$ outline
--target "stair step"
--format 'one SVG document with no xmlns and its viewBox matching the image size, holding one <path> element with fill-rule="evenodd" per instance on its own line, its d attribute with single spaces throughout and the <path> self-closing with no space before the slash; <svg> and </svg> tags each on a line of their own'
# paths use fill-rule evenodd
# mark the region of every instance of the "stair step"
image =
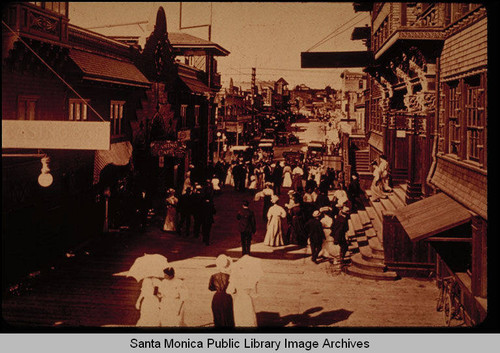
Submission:
<svg viewBox="0 0 500 353">
<path fill-rule="evenodd" d="M 359 246 L 363 246 L 368 245 L 368 237 L 364 236 L 359 236 L 357 237 L 356 238 L 356 242 L 357 242 Z"/>
<path fill-rule="evenodd" d="M 354 229 L 352 223 L 352 222 L 349 218 L 348 220 L 348 231 L 346 233 L 346 237 L 350 238 L 354 237 Z"/>
<path fill-rule="evenodd" d="M 366 270 L 351 265 L 346 267 L 345 271 L 347 274 L 366 279 L 379 280 L 391 280 L 393 281 L 399 279 L 398 275 L 394 271 L 382 272 L 377 272 Z"/>
<path fill-rule="evenodd" d="M 379 201 L 375 202 L 371 202 L 371 204 L 376 213 L 378 219 L 379 219 L 381 223 L 383 219 L 382 212 L 385 208 L 384 207 L 381 203 L 382 202 Z"/>
<path fill-rule="evenodd" d="M 350 254 L 359 253 L 359 245 L 355 242 L 353 242 L 353 244 L 352 242 L 350 246 L 349 244 L 348 251 L 352 253 Z"/>
<path fill-rule="evenodd" d="M 377 237 L 373 237 L 375 238 L 370 238 L 368 241 L 370 247 L 373 253 L 384 255 L 384 250 L 382 245 Z"/>
<path fill-rule="evenodd" d="M 388 199 L 381 199 L 380 201 L 385 209 L 388 211 L 394 211 L 395 209 L 395 207 L 393 203 Z"/>
<path fill-rule="evenodd" d="M 396 194 L 392 193 L 389 197 L 389 200 L 392 202 L 396 209 L 398 209 L 404 207 L 405 205 L 399 198 Z"/>
<path fill-rule="evenodd" d="M 372 227 L 370 228 L 368 228 L 365 232 L 366 237 L 370 238 L 378 236 L 377 235 L 377 234 L 376 230 Z"/>
<path fill-rule="evenodd" d="M 406 204 L 406 194 L 404 190 L 399 186 L 393 189 L 395 195 L 399 198 L 402 203 Z"/>
<path fill-rule="evenodd" d="M 356 213 L 358 213 L 360 220 L 362 224 L 365 229 L 369 226 L 370 222 L 370 218 L 365 210 L 360 210 Z"/>
<path fill-rule="evenodd" d="M 377 272 L 385 272 L 388 268 L 383 264 L 371 262 L 364 260 L 361 254 L 357 253 L 352 256 L 351 259 L 353 266 L 361 268 L 365 270 L 367 270 Z"/>
<path fill-rule="evenodd" d="M 359 234 L 364 233 L 364 229 L 358 214 L 356 213 L 354 213 L 350 215 L 350 219 L 352 222 L 353 227 L 355 234 Z"/>
<path fill-rule="evenodd" d="M 363 246 L 359 247 L 359 252 L 364 260 L 371 262 L 382 264 L 384 264 L 384 256 L 379 253 L 377 253 L 373 252 L 369 246 Z"/>
<path fill-rule="evenodd" d="M 365 207 L 365 209 L 371 221 L 372 220 L 375 218 L 378 218 L 378 216 L 375 211 L 373 207 L 372 206 L 369 206 Z"/>
</svg>

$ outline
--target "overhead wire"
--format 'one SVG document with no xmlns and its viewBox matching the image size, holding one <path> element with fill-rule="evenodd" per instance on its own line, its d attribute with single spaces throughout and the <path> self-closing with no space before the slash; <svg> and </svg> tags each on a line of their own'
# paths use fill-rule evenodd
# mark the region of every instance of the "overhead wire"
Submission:
<svg viewBox="0 0 500 353">
<path fill-rule="evenodd" d="M 56 75 L 56 77 L 60 79 L 71 91 L 77 95 L 79 99 L 87 105 L 103 122 L 106 122 L 106 120 L 87 102 L 77 91 L 58 74 L 55 70 L 40 57 L 36 51 L 29 46 L 19 35 L 2 20 L 2 24 L 17 37 L 19 41 L 25 45 L 52 73 Z"/>
<path fill-rule="evenodd" d="M 361 12 L 342 24 L 334 29 L 334 30 L 324 37 L 310 48 L 305 51 L 307 52 L 313 49 L 319 45 L 329 37 L 334 34 L 340 29 L 353 20 L 362 15 Z"/>
<path fill-rule="evenodd" d="M 340 26 L 338 27 L 328 35 L 326 36 L 306 51 L 307 52 L 321 45 L 334 38 L 343 33 L 357 24 L 365 20 L 367 18 L 363 18 L 357 22 L 353 24 L 351 24 L 347 27 L 342 30 L 342 31 L 338 32 L 341 28 L 345 26 L 350 22 L 354 20 L 358 17 L 362 15 L 363 14 L 358 14 L 349 20 L 345 22 Z"/>
</svg>

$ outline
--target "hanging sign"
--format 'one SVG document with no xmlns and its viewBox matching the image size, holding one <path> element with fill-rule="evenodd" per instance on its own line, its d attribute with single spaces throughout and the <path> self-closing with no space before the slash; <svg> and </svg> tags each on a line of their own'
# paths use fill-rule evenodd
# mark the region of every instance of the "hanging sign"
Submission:
<svg viewBox="0 0 500 353">
<path fill-rule="evenodd" d="M 110 150 L 110 122 L 78 121 L 44 121 L 22 120 L 2 120 L 2 148 L 52 149 L 96 150 Z"/>
</svg>

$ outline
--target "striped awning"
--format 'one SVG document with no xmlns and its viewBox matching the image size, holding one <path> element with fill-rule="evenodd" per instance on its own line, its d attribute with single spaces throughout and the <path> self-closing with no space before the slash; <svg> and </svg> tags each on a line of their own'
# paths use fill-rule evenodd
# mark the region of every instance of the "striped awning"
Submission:
<svg viewBox="0 0 500 353">
<path fill-rule="evenodd" d="M 111 144 L 110 150 L 100 150 L 96 151 L 94 161 L 94 178 L 93 185 L 97 184 L 99 181 L 101 171 L 109 164 L 124 166 L 128 164 L 132 155 L 132 151 L 133 149 L 131 143 L 128 141 Z"/>
</svg>

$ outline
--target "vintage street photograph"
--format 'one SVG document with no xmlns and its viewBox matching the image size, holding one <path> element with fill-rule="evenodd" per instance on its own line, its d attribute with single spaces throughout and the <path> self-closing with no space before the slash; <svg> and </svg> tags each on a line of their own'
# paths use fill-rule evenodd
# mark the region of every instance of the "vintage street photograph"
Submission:
<svg viewBox="0 0 500 353">
<path fill-rule="evenodd" d="M 2 332 L 73 329 L 125 330 L 147 327 L 140 332 L 178 332 L 184 330 L 234 332 L 265 329 L 325 328 L 419 329 L 476 330 L 488 318 L 488 172 L 487 161 L 488 10 L 482 3 L 396 2 L 38 2 L 3 2 L 2 8 Z"/>
</svg>

